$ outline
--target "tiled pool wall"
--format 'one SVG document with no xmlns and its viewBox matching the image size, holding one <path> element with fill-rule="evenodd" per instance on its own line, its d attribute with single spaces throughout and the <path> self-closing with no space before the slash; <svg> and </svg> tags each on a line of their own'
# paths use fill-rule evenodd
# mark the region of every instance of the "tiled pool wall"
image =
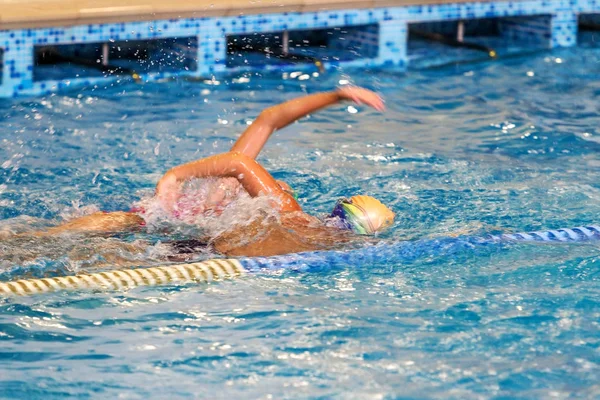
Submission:
<svg viewBox="0 0 600 400">
<path fill-rule="evenodd" d="M 231 38 L 287 31 L 296 38 L 304 32 L 308 35 L 318 30 L 327 30 L 330 37 L 326 47 L 335 49 L 339 52 L 353 51 L 354 57 L 327 58 L 325 66 L 339 64 L 345 66 L 380 66 L 389 65 L 404 69 L 408 65 L 407 46 L 409 25 L 429 22 L 486 19 L 500 19 L 502 35 L 513 39 L 540 42 L 549 48 L 577 45 L 578 17 L 593 19 L 593 14 L 600 13 L 600 0 L 536 0 L 403 6 L 382 8 L 340 10 L 299 13 L 288 13 L 161 20 L 142 22 L 112 23 L 62 27 L 0 31 L 0 97 L 12 97 L 22 95 L 38 95 L 74 86 L 101 84 L 110 78 L 102 74 L 78 75 L 65 79 L 40 78 L 33 73 L 36 66 L 36 50 L 48 46 L 62 46 L 88 43 L 107 44 L 114 48 L 116 43 L 162 39 L 178 39 L 173 42 L 184 55 L 183 68 L 170 70 L 141 70 L 142 79 L 149 80 L 176 75 L 207 77 L 231 69 L 243 69 L 247 66 L 228 63 L 228 42 Z M 193 38 L 194 45 L 186 45 L 181 38 Z"/>
</svg>

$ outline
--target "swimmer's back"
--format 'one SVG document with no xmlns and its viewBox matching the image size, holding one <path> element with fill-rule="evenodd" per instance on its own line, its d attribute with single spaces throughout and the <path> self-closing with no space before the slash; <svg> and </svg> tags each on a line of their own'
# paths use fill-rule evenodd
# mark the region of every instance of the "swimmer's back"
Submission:
<svg viewBox="0 0 600 400">
<path fill-rule="evenodd" d="M 283 213 L 278 221 L 275 217 L 259 218 L 246 225 L 235 227 L 223 233 L 214 239 L 213 246 L 218 253 L 229 256 L 246 256 L 250 257 L 269 256 L 310 251 L 336 249 L 351 241 L 355 237 L 349 232 L 327 227 L 317 219 L 301 212 Z"/>
</svg>

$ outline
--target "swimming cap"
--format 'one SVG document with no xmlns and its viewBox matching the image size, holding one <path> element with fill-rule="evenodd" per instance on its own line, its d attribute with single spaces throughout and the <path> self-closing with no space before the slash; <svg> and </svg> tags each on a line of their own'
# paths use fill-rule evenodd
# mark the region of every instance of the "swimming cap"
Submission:
<svg viewBox="0 0 600 400">
<path fill-rule="evenodd" d="M 350 229 L 359 234 L 372 234 L 385 228 L 389 227 L 393 223 L 395 214 L 378 200 L 370 196 L 360 195 L 338 201 L 330 217 L 337 217 L 341 222 L 343 228 Z"/>
</svg>

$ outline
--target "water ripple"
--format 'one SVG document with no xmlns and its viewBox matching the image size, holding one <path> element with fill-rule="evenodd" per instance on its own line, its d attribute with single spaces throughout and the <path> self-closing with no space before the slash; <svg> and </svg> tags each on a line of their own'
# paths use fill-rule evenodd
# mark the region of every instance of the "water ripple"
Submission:
<svg viewBox="0 0 600 400">
<path fill-rule="evenodd" d="M 461 252 L 449 257 L 427 256 L 399 265 L 346 265 L 312 274 L 293 272 L 260 275 L 218 284 L 138 288 L 122 293 L 63 293 L 0 301 L 0 397 L 25 398 L 93 397 L 160 398 L 293 398 L 432 398 L 597 398 L 600 392 L 597 382 L 600 308 L 600 249 L 596 246 L 544 246 L 516 245 L 494 251 Z M 123 86 L 106 90 L 0 102 L 2 136 L 0 150 L 0 234 L 44 228 L 70 216 L 97 210 L 128 209 L 131 204 L 150 194 L 163 171 L 178 164 L 228 149 L 246 125 L 267 106 L 303 94 L 336 87 L 342 78 L 380 91 L 389 110 L 383 115 L 358 105 L 354 114 L 346 106 L 332 107 L 277 132 L 259 158 L 266 167 L 297 190 L 306 209 L 317 215 L 328 213 L 337 198 L 358 192 L 376 195 L 397 212 L 397 222 L 382 240 L 557 228 L 598 222 L 600 211 L 600 169 L 597 65 L 600 52 L 591 47 L 542 53 L 535 56 L 422 71 L 335 71 L 307 81 L 283 80 L 278 72 L 262 73 L 243 83 L 226 76 L 219 85 L 191 82 Z M 103 237 L 95 241 L 18 242 L 0 239 L 0 278 L 51 276 L 103 268 L 92 249 L 112 243 Z M 157 248 L 144 255 L 123 254 L 143 266 L 156 264 Z M 127 237 L 111 240 L 164 240 L 160 232 L 144 237 Z M 87 252 L 92 258 L 74 264 L 72 255 Z"/>
</svg>

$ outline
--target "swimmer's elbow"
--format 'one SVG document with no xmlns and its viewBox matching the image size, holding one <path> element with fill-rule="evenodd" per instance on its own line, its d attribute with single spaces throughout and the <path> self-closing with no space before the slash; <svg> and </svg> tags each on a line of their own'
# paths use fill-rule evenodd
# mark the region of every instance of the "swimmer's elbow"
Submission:
<svg viewBox="0 0 600 400">
<path fill-rule="evenodd" d="M 272 130 L 279 129 L 278 124 L 279 114 L 277 106 L 272 106 L 262 111 L 254 122 L 254 125 L 268 128 Z"/>
<path fill-rule="evenodd" d="M 247 173 L 251 169 L 251 165 L 257 162 L 251 158 L 240 152 L 230 152 L 229 155 L 229 165 L 224 176 L 234 177 L 239 179 L 239 175 Z"/>
</svg>

